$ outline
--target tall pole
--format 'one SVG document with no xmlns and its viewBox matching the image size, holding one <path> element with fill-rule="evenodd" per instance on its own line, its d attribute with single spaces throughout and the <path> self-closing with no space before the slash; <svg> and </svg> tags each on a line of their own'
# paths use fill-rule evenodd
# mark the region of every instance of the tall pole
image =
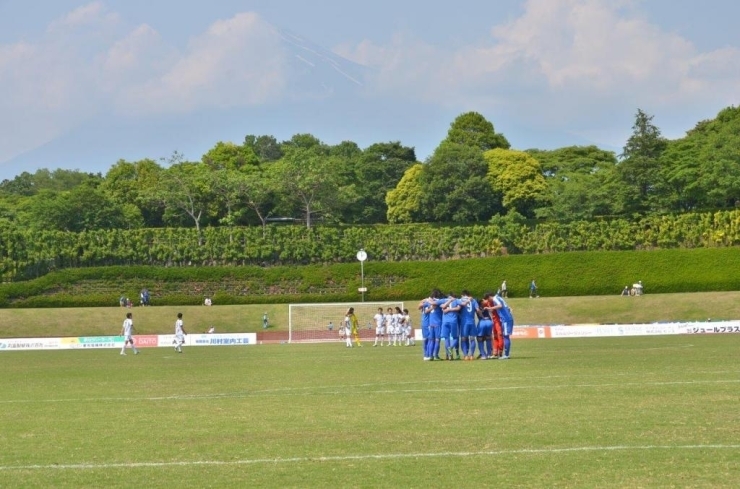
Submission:
<svg viewBox="0 0 740 489">
<path fill-rule="evenodd" d="M 364 262 L 367 258 L 367 254 L 364 249 L 360 249 L 356 255 L 361 264 L 361 286 L 359 290 L 362 295 L 362 302 L 364 302 L 366 289 L 364 285 Z"/>
</svg>

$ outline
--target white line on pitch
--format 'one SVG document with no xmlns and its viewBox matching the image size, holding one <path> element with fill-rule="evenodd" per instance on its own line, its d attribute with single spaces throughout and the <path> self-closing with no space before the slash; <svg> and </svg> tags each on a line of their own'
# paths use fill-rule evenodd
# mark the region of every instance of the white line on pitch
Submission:
<svg viewBox="0 0 740 489">
<path fill-rule="evenodd" d="M 181 395 L 146 397 L 117 397 L 44 399 L 36 400 L 32 399 L 22 400 L 0 400 L 0 404 L 64 403 L 83 402 L 120 402 L 143 401 L 188 401 L 230 399 L 240 399 L 254 397 L 296 397 L 340 395 L 344 396 L 376 394 L 423 393 L 451 393 L 522 390 L 548 390 L 570 388 L 600 388 L 654 386 L 689 385 L 728 384 L 740 383 L 740 379 L 736 380 L 671 381 L 653 382 L 632 382 L 610 383 L 534 385 L 463 388 L 450 387 L 446 388 L 404 389 L 360 390 L 353 391 L 337 390 L 343 386 L 335 386 L 333 390 L 323 390 L 319 387 L 317 392 L 264 390 L 232 393 L 222 393 L 199 395 Z"/>
<path fill-rule="evenodd" d="M 567 453 L 610 451 L 676 450 L 735 450 L 740 449 L 740 445 L 734 444 L 709 444 L 705 445 L 656 445 L 634 446 L 624 445 L 610 446 L 525 449 L 456 452 L 411 453 L 364 455 L 275 458 L 247 459 L 230 461 L 226 460 L 211 460 L 189 461 L 110 463 L 51 464 L 41 465 L 0 466 L 0 471 L 59 470 L 92 470 L 122 468 L 128 469 L 135 468 L 152 468 L 198 466 L 217 466 L 296 463 L 336 462 L 351 461 L 408 459 L 417 458 L 465 457 L 474 456 L 517 455 L 543 455 Z"/>
</svg>

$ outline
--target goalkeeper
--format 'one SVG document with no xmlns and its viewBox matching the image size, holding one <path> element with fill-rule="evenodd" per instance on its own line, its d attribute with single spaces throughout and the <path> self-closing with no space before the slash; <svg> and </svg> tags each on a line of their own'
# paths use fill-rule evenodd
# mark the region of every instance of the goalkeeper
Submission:
<svg viewBox="0 0 740 489">
<path fill-rule="evenodd" d="M 350 333 L 352 340 L 353 338 L 358 347 L 362 347 L 359 337 L 359 327 L 358 320 L 355 314 L 353 307 L 350 307 L 347 312 L 345 319 L 345 323 L 348 327 L 348 331 L 347 338 L 348 346 L 352 346 L 351 345 Z"/>
</svg>

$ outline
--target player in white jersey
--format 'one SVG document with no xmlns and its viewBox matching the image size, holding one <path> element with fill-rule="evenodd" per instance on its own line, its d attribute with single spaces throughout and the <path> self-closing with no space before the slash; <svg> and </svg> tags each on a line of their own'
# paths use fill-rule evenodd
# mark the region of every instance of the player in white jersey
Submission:
<svg viewBox="0 0 740 489">
<path fill-rule="evenodd" d="M 373 318 L 376 324 L 376 333 L 375 342 L 373 346 L 378 346 L 378 342 L 380 339 L 380 346 L 383 346 L 383 344 L 385 333 L 385 317 L 381 306 L 376 313 Z"/>
<path fill-rule="evenodd" d="M 389 307 L 385 315 L 384 314 L 384 319 L 385 329 L 388 341 L 388 346 L 392 346 L 393 332 L 393 309 Z"/>
<path fill-rule="evenodd" d="M 405 327 L 404 335 L 406 339 L 406 346 L 415 346 L 415 340 L 413 328 L 412 326 L 410 314 L 408 309 L 403 309 L 404 319 L 404 329 Z"/>
<path fill-rule="evenodd" d="M 175 323 L 175 336 L 174 341 L 175 345 L 175 349 L 178 353 L 182 353 L 182 346 L 185 341 L 185 335 L 187 334 L 183 326 L 182 313 L 177 313 L 177 319 Z"/>
<path fill-rule="evenodd" d="M 393 320 L 394 336 L 393 341 L 394 345 L 402 346 L 402 336 L 403 326 L 402 322 L 403 316 L 401 309 L 399 307 L 395 307 L 395 310 L 393 316 Z"/>
<path fill-rule="evenodd" d="M 123 323 L 122 328 L 121 335 L 124 339 L 124 343 L 120 354 L 126 356 L 125 349 L 129 343 L 134 352 L 134 354 L 138 354 L 139 352 L 136 348 L 134 343 L 133 334 L 134 329 L 133 325 L 132 314 L 130 312 L 126 314 L 126 318 Z"/>
</svg>

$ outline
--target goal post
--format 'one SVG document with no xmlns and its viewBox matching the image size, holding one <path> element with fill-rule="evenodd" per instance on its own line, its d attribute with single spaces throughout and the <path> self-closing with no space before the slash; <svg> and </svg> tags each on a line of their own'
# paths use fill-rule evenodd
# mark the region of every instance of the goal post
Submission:
<svg viewBox="0 0 740 489">
<path fill-rule="evenodd" d="M 340 340 L 340 329 L 343 325 L 344 319 L 347 311 L 350 307 L 354 308 L 361 340 L 367 340 L 375 337 L 375 324 L 374 317 L 380 307 L 385 311 L 389 308 L 400 307 L 402 311 L 405 304 L 401 301 L 390 301 L 388 302 L 331 303 L 289 304 L 289 343 L 298 342 L 327 342 Z"/>
</svg>

